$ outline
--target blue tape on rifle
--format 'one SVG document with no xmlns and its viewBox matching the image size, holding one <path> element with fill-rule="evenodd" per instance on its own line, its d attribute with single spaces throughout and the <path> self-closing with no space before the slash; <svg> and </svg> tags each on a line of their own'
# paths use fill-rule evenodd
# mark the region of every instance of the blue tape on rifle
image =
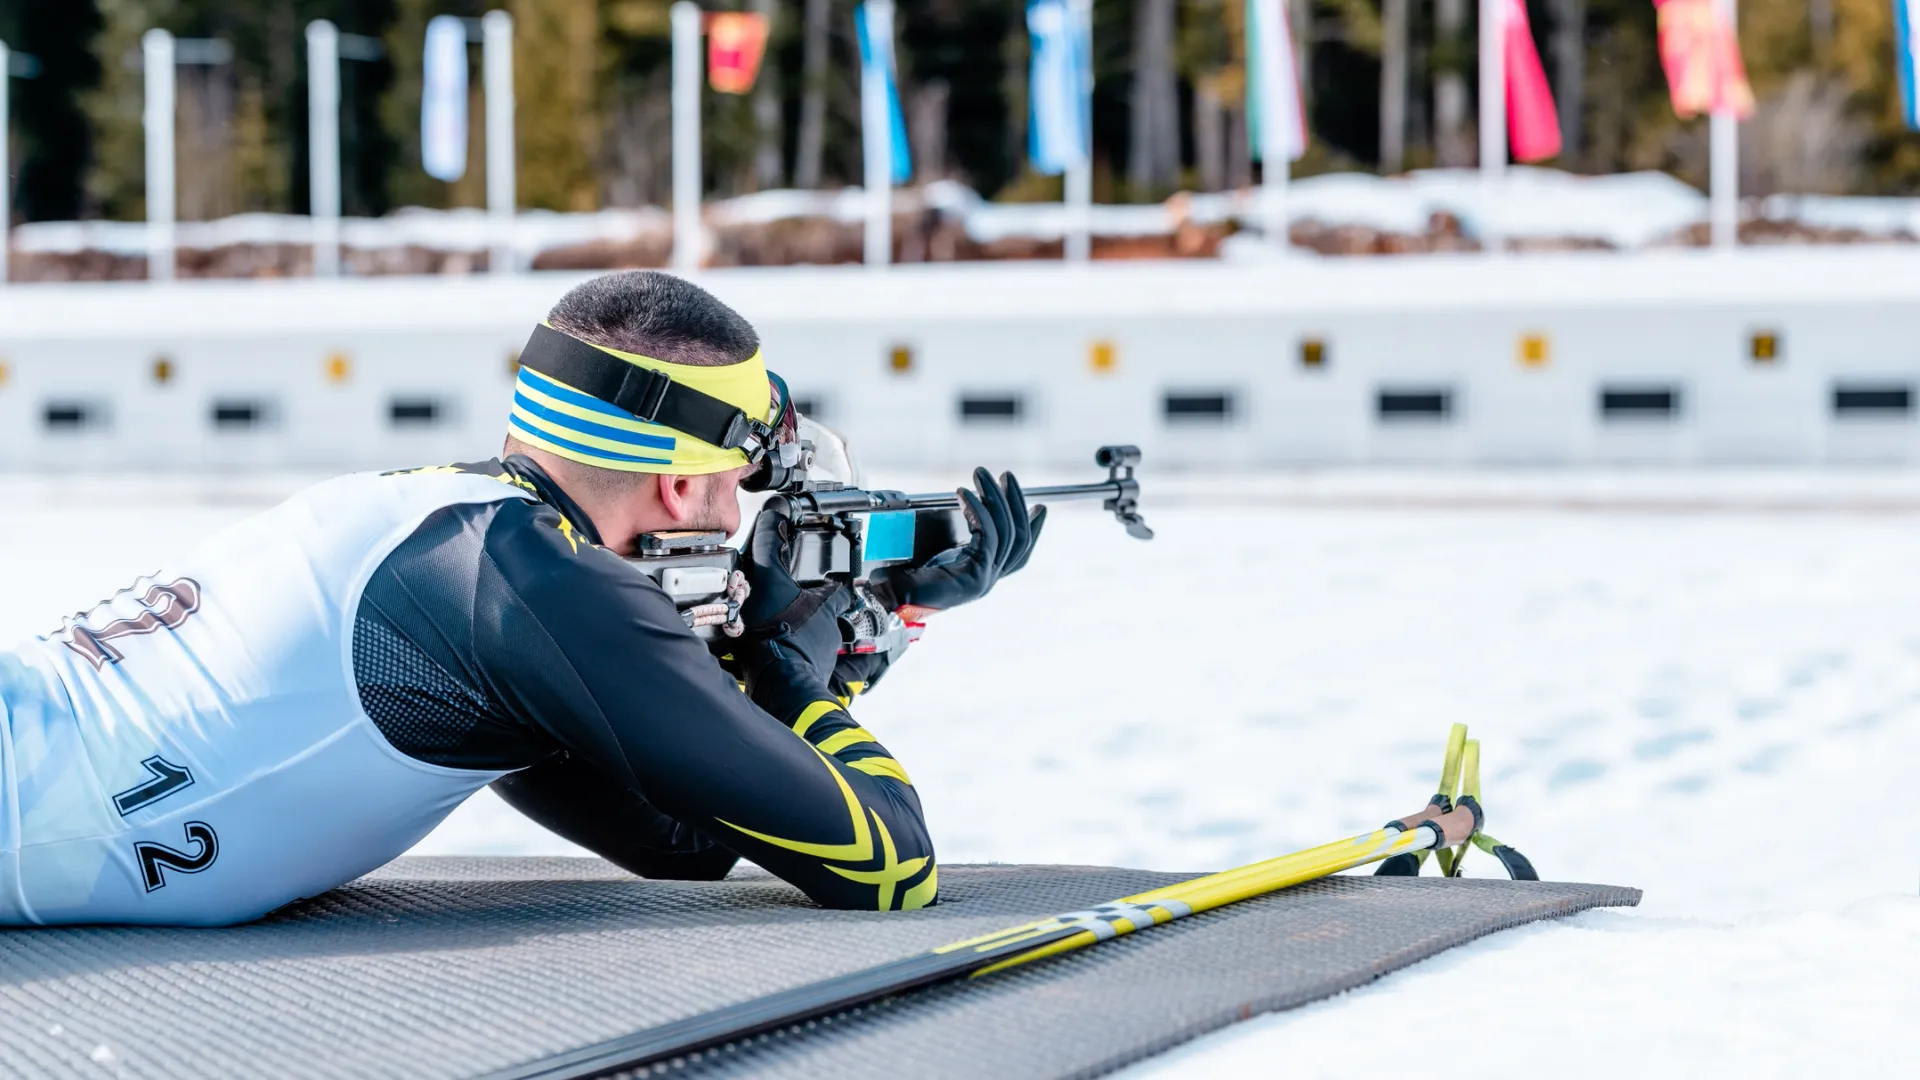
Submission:
<svg viewBox="0 0 1920 1080">
<path fill-rule="evenodd" d="M 916 514 L 911 511 L 868 514 L 866 523 L 863 562 L 893 562 L 910 560 L 914 552 Z"/>
</svg>

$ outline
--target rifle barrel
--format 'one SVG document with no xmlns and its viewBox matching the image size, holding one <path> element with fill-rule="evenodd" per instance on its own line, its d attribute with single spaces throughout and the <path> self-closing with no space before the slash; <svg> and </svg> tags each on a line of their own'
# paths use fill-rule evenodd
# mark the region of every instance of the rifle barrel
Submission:
<svg viewBox="0 0 1920 1080">
<path fill-rule="evenodd" d="M 1122 485 L 1116 481 L 1105 481 L 1096 483 L 1023 488 L 1024 498 L 1031 504 L 1055 501 L 1114 498 L 1123 494 Z M 906 509 L 923 509 L 959 508 L 961 502 L 955 493 L 931 493 L 905 496 Z"/>
<path fill-rule="evenodd" d="M 955 492 L 911 494 L 888 490 L 841 489 L 800 493 L 788 497 L 794 504 L 810 514 L 856 514 L 913 510 L 957 509 L 962 505 Z M 1024 493 L 1028 503 L 1121 498 L 1138 489 L 1131 481 L 1110 480 L 1095 483 L 1027 488 Z"/>
</svg>

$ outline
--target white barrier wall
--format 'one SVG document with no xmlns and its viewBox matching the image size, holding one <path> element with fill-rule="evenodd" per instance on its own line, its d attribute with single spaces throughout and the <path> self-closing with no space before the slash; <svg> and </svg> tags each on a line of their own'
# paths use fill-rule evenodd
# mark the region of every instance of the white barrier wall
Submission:
<svg viewBox="0 0 1920 1080">
<path fill-rule="evenodd" d="M 1068 268 L 1050 264 L 758 270 L 707 273 L 701 280 L 760 326 L 769 362 L 822 419 L 846 431 L 869 463 L 891 465 L 1082 464 L 1098 442 L 1138 441 L 1155 464 L 1897 462 L 1920 459 L 1920 255 L 1896 247 L 1739 253 L 1302 260 L 1262 267 L 1168 264 Z M 515 352 L 546 307 L 581 275 L 14 287 L 0 291 L 0 468 L 41 470 L 391 467 L 493 455 L 501 438 Z"/>
</svg>

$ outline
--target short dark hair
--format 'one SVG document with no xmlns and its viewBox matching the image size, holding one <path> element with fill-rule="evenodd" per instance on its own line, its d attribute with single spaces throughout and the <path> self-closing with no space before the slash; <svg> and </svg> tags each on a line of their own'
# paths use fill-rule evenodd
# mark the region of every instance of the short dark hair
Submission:
<svg viewBox="0 0 1920 1080">
<path fill-rule="evenodd" d="M 749 322 L 709 292 L 682 278 L 659 270 L 633 270 L 606 274 L 586 281 L 566 293 L 549 312 L 548 321 L 555 329 L 589 342 L 671 363 L 701 366 L 725 366 L 746 361 L 759 350 L 759 336 Z"/>
</svg>

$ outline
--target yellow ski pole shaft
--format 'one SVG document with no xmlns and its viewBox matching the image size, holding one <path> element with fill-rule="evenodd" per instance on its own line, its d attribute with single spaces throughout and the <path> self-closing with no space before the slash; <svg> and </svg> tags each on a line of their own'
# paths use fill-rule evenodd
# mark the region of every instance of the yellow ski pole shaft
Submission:
<svg viewBox="0 0 1920 1080">
<path fill-rule="evenodd" d="M 1468 741 L 1466 724 L 1454 723 L 1450 729 L 1439 785 L 1430 803 L 1442 812 L 1451 811 L 1460 792 L 1460 775 Z M 1430 851 L 1422 850 L 1415 857 L 1421 866 L 1430 852 L 1435 856 L 1443 876 L 1451 876 L 1453 872 L 1453 854 L 1444 849 Z"/>
<path fill-rule="evenodd" d="M 1469 842 L 1476 821 L 1470 811 L 1452 811 L 1409 825 L 1399 821 L 1373 832 L 1136 895 L 1091 910 L 1054 918 L 941 948 L 940 952 L 967 949 L 999 949 L 1023 940 L 1050 935 L 1080 919 L 1085 927 L 1069 937 L 1057 938 L 973 972 L 975 978 L 1090 945 L 1098 941 L 1256 897 L 1404 853 Z"/>
<path fill-rule="evenodd" d="M 1480 796 L 1479 768 L 1480 760 L 1480 742 L 1476 739 L 1465 740 L 1462 757 L 1459 794 L 1456 798 L 1456 806 L 1478 807 Z M 1463 841 L 1451 854 L 1450 859 L 1445 859 L 1447 852 L 1439 852 L 1448 876 L 1462 876 L 1461 864 L 1470 845 Z"/>
</svg>

